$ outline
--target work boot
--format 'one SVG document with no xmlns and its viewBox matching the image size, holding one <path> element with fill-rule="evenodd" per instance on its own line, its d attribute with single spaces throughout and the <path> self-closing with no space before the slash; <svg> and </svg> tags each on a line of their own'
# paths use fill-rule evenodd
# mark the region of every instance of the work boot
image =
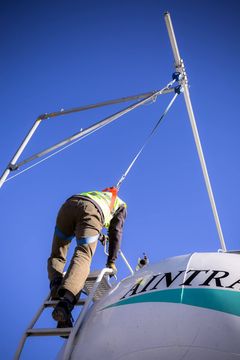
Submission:
<svg viewBox="0 0 240 360">
<path fill-rule="evenodd" d="M 70 301 L 66 299 L 61 299 L 63 300 L 60 300 L 54 309 L 52 313 L 53 320 L 63 323 L 69 322 L 70 325 L 69 319 L 70 321 L 74 320 L 72 318 L 71 311 L 73 310 L 74 306 Z"/>
<path fill-rule="evenodd" d="M 73 326 L 73 324 L 74 320 L 72 316 L 71 315 L 71 319 L 70 317 L 67 321 L 63 322 L 61 322 L 59 321 L 57 325 L 57 328 L 72 328 Z M 69 337 L 69 335 L 60 335 L 60 337 L 65 338 L 65 339 Z"/>
<path fill-rule="evenodd" d="M 54 279 L 50 282 L 50 296 L 52 300 L 59 300 L 60 298 L 58 294 L 58 290 L 62 282 L 63 277 L 58 277 Z"/>
</svg>

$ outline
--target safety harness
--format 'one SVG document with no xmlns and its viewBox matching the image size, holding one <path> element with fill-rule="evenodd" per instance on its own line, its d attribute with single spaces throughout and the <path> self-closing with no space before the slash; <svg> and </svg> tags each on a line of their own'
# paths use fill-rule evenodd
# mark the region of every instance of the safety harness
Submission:
<svg viewBox="0 0 240 360">
<path fill-rule="evenodd" d="M 118 190 L 118 188 L 114 187 L 109 187 L 101 191 L 104 192 L 111 192 L 112 196 L 111 201 L 109 206 L 111 214 L 112 214 L 116 198 L 117 198 Z"/>
</svg>

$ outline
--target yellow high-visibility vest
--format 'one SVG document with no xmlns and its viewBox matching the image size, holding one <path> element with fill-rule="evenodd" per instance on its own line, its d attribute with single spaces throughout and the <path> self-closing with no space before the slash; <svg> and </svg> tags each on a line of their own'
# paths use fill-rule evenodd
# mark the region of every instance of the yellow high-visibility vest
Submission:
<svg viewBox="0 0 240 360">
<path fill-rule="evenodd" d="M 92 191 L 90 192 L 84 192 L 78 195 L 80 195 L 86 197 L 88 197 L 93 200 L 98 204 L 102 211 L 104 216 L 104 225 L 107 229 L 109 227 L 111 219 L 113 218 L 114 214 L 122 204 L 126 207 L 127 207 L 126 203 L 117 196 L 114 203 L 112 211 L 110 211 L 110 206 L 112 197 L 112 193 L 107 191 Z"/>
</svg>

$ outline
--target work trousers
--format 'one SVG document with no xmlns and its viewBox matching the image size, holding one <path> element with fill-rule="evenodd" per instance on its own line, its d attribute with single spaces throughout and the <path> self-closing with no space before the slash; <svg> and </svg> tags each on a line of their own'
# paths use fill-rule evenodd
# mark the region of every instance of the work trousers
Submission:
<svg viewBox="0 0 240 360">
<path fill-rule="evenodd" d="M 59 211 L 56 222 L 56 226 L 53 238 L 51 255 L 48 260 L 48 276 L 50 281 L 63 276 L 64 267 L 66 263 L 67 253 L 72 239 L 75 235 L 77 241 L 89 237 L 99 235 L 103 226 L 101 214 L 97 208 L 93 203 L 87 200 L 83 200 L 76 197 L 72 197 L 65 202 Z M 77 245 L 70 263 L 59 290 L 59 294 L 64 294 L 65 290 L 69 290 L 77 298 L 83 287 L 90 270 L 91 261 L 96 249 L 97 244 L 97 240 L 88 244 Z"/>
</svg>

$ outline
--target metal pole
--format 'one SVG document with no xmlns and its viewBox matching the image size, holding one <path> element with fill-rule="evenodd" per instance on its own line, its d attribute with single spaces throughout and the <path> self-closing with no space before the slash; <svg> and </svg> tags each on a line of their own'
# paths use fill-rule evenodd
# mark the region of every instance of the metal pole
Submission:
<svg viewBox="0 0 240 360">
<path fill-rule="evenodd" d="M 8 176 L 12 169 L 13 171 L 14 169 L 14 167 L 18 159 L 22 153 L 28 143 L 39 125 L 40 125 L 41 119 L 38 118 L 23 141 L 19 148 L 13 157 L 8 166 L 5 170 L 0 178 L 0 189 Z"/>
<path fill-rule="evenodd" d="M 172 49 L 175 61 L 176 70 L 180 72 L 183 76 L 182 80 L 182 84 L 184 92 L 184 97 L 190 121 L 197 150 L 203 174 L 210 202 L 218 233 L 221 245 L 223 251 L 226 251 L 226 247 L 216 206 L 212 189 L 203 152 L 194 114 L 189 93 L 187 77 L 183 62 L 180 56 L 176 39 L 170 15 L 169 13 L 165 13 L 165 20 Z"/>
<path fill-rule="evenodd" d="M 79 107 L 64 110 L 63 108 L 59 111 L 48 113 L 43 114 L 39 116 L 39 119 L 43 120 L 69 114 L 75 113 L 92 109 L 94 109 L 105 106 L 112 105 L 139 99 L 148 97 L 149 96 L 154 94 L 160 90 L 156 90 L 147 93 L 143 93 L 135 95 L 125 97 L 106 101 L 94 104 L 87 105 Z M 161 94 L 166 94 L 171 92 L 175 90 L 173 89 L 164 89 Z"/>
<path fill-rule="evenodd" d="M 133 274 L 134 276 L 134 272 L 132 268 L 127 260 L 125 256 L 121 250 L 122 249 L 119 249 L 119 253 L 125 263 L 129 270 L 132 276 Z"/>
</svg>

